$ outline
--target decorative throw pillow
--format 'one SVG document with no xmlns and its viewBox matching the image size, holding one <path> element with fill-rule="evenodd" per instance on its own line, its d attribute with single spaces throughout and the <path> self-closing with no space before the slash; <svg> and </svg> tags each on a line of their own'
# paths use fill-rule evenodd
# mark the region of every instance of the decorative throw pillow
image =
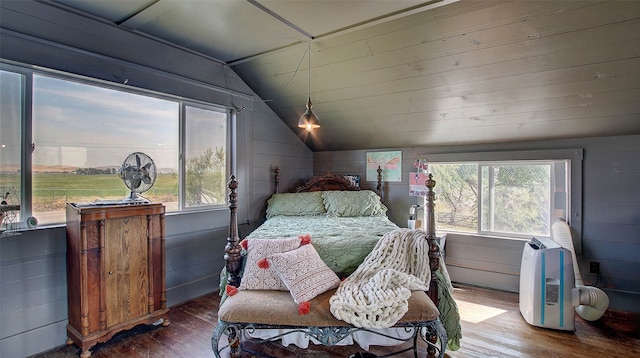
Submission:
<svg viewBox="0 0 640 358">
<path fill-rule="evenodd" d="M 269 218 L 280 215 L 289 216 L 297 216 L 320 215 L 326 213 L 322 197 L 322 192 L 316 192 L 290 193 L 274 194 L 267 202 L 266 218 Z"/>
<path fill-rule="evenodd" d="M 313 245 L 308 244 L 291 251 L 270 255 L 268 259 L 272 266 L 278 272 L 279 276 L 288 288 L 295 302 L 299 304 L 310 300 L 318 295 L 338 286 L 341 282 L 337 275 L 325 264 L 318 254 Z"/>
<path fill-rule="evenodd" d="M 273 254 L 287 252 L 295 249 L 299 247 L 302 239 L 298 238 L 277 239 L 246 239 L 247 253 L 243 274 L 240 285 L 239 290 L 288 290 L 287 286 L 282 282 L 274 268 L 267 264 L 267 257 Z"/>
<path fill-rule="evenodd" d="M 342 217 L 371 216 L 381 216 L 386 214 L 387 208 L 381 201 L 380 197 L 374 192 L 370 190 L 364 190 L 360 191 L 324 191 L 322 195 L 324 204 L 328 215 Z"/>
</svg>

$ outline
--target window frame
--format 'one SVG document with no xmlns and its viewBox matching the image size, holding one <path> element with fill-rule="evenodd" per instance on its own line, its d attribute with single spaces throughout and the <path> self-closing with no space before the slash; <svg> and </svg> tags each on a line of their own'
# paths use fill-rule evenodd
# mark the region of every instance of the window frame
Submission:
<svg viewBox="0 0 640 358">
<path fill-rule="evenodd" d="M 21 141 L 20 160 L 21 166 L 20 187 L 20 218 L 22 222 L 33 214 L 32 196 L 33 160 L 32 152 L 33 140 L 33 85 L 34 75 L 41 75 L 61 80 L 74 82 L 158 99 L 176 102 L 179 108 L 178 115 L 178 146 L 177 150 L 178 172 L 178 210 L 167 212 L 167 215 L 171 215 L 191 212 L 221 210 L 226 209 L 228 202 L 228 197 L 224 195 L 224 203 L 186 207 L 184 162 L 185 144 L 185 106 L 191 106 L 203 109 L 221 112 L 226 115 L 225 142 L 224 146 L 226 151 L 225 168 L 225 177 L 231 173 L 233 159 L 235 155 L 232 144 L 234 140 L 231 136 L 235 131 L 232 127 L 236 123 L 232 119 L 233 109 L 223 105 L 206 102 L 194 99 L 131 86 L 131 85 L 116 83 L 75 74 L 20 63 L 0 61 L 0 70 L 20 74 L 22 79 L 21 97 L 22 115 L 20 119 L 21 132 L 20 130 Z M 46 223 L 38 227 L 53 227 L 66 224 L 62 223 Z M 17 230 L 26 229 L 23 224 Z"/>
<path fill-rule="evenodd" d="M 425 154 L 416 156 L 420 158 L 426 158 L 429 164 L 446 163 L 460 163 L 464 162 L 471 163 L 493 163 L 523 161 L 547 161 L 552 162 L 564 160 L 568 160 L 569 164 L 566 172 L 568 202 L 567 215 L 566 219 L 572 227 L 574 245 L 577 255 L 582 252 L 581 236 L 582 230 L 582 171 L 583 149 L 579 148 L 569 149 L 512 150 L 508 151 L 444 153 Z M 481 232 L 480 216 L 478 216 L 478 227 L 476 233 L 461 232 L 459 234 L 521 240 L 531 238 L 517 235 L 497 235 L 492 232 Z M 436 185 L 434 189 L 437 198 L 438 188 L 437 184 L 438 178 L 434 178 Z M 553 200 L 553 192 L 550 200 Z"/>
<path fill-rule="evenodd" d="M 195 108 L 223 112 L 222 107 L 217 107 L 209 105 L 204 105 L 196 101 L 190 100 L 185 100 L 180 103 L 179 114 L 180 112 L 179 128 L 180 134 L 178 154 L 179 158 L 178 165 L 179 170 L 178 179 L 179 212 L 192 212 L 203 211 L 213 209 L 226 209 L 228 205 L 228 196 L 224 195 L 224 203 L 207 205 L 189 206 L 186 203 L 186 193 L 187 189 L 186 172 L 187 130 L 186 129 L 187 123 L 186 108 L 190 106 Z M 232 110 L 225 107 L 224 112 L 226 116 L 225 135 L 225 150 L 226 154 L 225 159 L 225 177 L 229 176 L 231 169 L 232 145 L 232 141 L 231 137 L 232 133 L 231 127 L 233 122 L 232 119 Z"/>
<path fill-rule="evenodd" d="M 496 230 L 489 230 L 483 229 L 483 223 L 482 219 L 484 215 L 484 192 L 483 188 L 484 182 L 482 171 L 482 167 L 488 167 L 490 172 L 493 167 L 499 166 L 516 165 L 548 165 L 550 172 L 549 201 L 549 229 L 553 221 L 553 216 L 552 212 L 555 205 L 555 196 L 553 190 L 556 179 L 555 163 L 561 160 L 513 160 L 511 161 L 480 161 L 476 162 L 478 166 L 478 216 L 477 234 L 488 236 L 497 236 L 501 237 L 527 239 L 531 238 L 531 234 L 509 233 Z M 567 200 L 568 207 L 566 211 L 570 212 L 571 208 L 570 197 L 569 193 Z M 548 238 L 551 234 L 543 236 Z"/>
</svg>

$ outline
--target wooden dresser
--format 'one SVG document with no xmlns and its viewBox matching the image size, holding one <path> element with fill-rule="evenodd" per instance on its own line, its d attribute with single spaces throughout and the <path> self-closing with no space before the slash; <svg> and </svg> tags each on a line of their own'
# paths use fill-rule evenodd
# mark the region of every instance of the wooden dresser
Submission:
<svg viewBox="0 0 640 358">
<path fill-rule="evenodd" d="M 152 324 L 161 321 L 164 326 L 169 325 L 166 303 L 165 262 L 165 226 L 164 221 L 165 209 L 163 204 L 146 204 L 91 206 L 68 204 L 66 210 L 68 311 L 67 344 L 77 344 L 82 350 L 80 357 L 86 358 L 91 355 L 90 348 L 100 342 L 105 342 L 118 332 L 132 328 L 139 324 Z"/>
</svg>

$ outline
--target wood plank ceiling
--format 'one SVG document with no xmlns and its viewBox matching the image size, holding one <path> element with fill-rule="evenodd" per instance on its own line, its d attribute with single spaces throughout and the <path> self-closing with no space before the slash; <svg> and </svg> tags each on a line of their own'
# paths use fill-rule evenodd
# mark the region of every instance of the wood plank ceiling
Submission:
<svg viewBox="0 0 640 358">
<path fill-rule="evenodd" d="M 313 151 L 486 143 L 612 135 L 640 134 L 640 1 L 395 1 L 387 0 L 348 1 L 291 1 L 257 0 L 242 1 L 162 0 L 109 1 L 75 0 L 47 0 L 49 4 L 82 13 L 221 61 L 229 65 Z M 304 112 L 309 86 L 314 110 L 321 119 L 321 129 L 309 133 L 296 127 L 299 116 Z M 309 45 L 311 58 L 310 83 L 306 53 Z"/>
</svg>

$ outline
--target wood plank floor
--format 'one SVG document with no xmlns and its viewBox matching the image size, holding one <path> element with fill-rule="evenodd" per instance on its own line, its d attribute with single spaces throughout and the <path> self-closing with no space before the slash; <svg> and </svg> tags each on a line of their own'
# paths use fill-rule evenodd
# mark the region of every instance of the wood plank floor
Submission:
<svg viewBox="0 0 640 358">
<path fill-rule="evenodd" d="M 517 294 L 474 287 L 456 285 L 454 296 L 461 311 L 463 339 L 459 350 L 445 353 L 447 357 L 548 357 L 640 357 L 640 315 L 618 312 L 609 312 L 597 322 L 587 322 L 576 316 L 576 332 L 559 331 L 529 326 L 520 315 Z M 169 315 L 172 324 L 168 327 L 139 326 L 130 331 L 120 333 L 107 343 L 99 344 L 92 349 L 94 358 L 131 357 L 162 357 L 173 358 L 214 357 L 210 343 L 211 334 L 217 321 L 216 313 L 219 302 L 217 294 L 213 293 L 171 308 Z M 358 347 L 334 347 L 328 348 L 312 346 L 305 350 L 294 346 L 284 347 L 274 343 L 251 348 L 275 357 L 311 357 L 315 358 L 334 357 L 345 357 L 361 351 Z M 57 358 L 78 357 L 79 349 L 75 345 L 61 347 L 32 357 L 43 358 Z M 390 352 L 384 348 L 375 348 L 371 352 L 380 355 Z M 419 355 L 424 356 L 424 347 L 420 347 Z M 402 357 L 413 357 L 413 353 L 405 353 Z M 246 354 L 242 357 L 253 357 L 258 355 Z"/>
</svg>

